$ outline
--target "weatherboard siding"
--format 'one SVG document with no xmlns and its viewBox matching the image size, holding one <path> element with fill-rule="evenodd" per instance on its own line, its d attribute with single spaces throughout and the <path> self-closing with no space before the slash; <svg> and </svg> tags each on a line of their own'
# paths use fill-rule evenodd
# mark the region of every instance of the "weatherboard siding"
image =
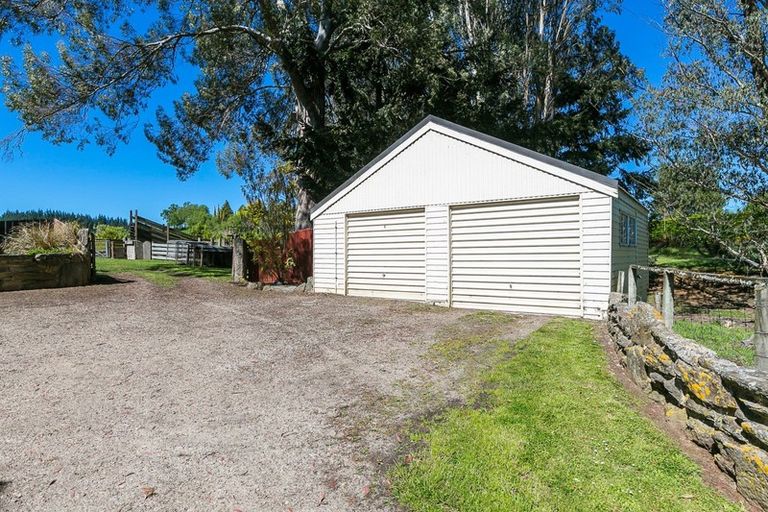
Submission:
<svg viewBox="0 0 768 512">
<path fill-rule="evenodd" d="M 337 293 L 344 294 L 344 253 L 345 219 L 343 214 L 331 215 L 322 216 L 315 219 L 313 225 L 313 262 L 314 288 L 316 292 L 325 293 Z"/>
<path fill-rule="evenodd" d="M 356 183 L 322 214 L 346 213 L 461 203 L 493 201 L 561 195 L 572 195 L 588 191 L 585 187 L 436 131 L 430 130 L 410 145 L 401 149 L 395 156 L 374 173 Z"/>
<path fill-rule="evenodd" d="M 598 319 L 603 317 L 607 309 L 611 283 L 611 246 L 612 198 L 596 192 L 589 192 L 581 195 L 582 237 L 582 272 L 584 317 Z"/>
<path fill-rule="evenodd" d="M 447 205 L 430 206 L 425 209 L 426 233 L 426 252 L 425 256 L 426 266 L 426 302 L 438 305 L 447 305 L 449 300 L 448 292 L 449 284 L 449 209 Z"/>
<path fill-rule="evenodd" d="M 622 270 L 626 273 L 630 264 L 648 265 L 648 248 L 649 244 L 648 229 L 648 212 L 624 191 L 620 190 L 619 197 L 613 201 L 612 212 L 613 219 L 612 230 L 611 282 L 615 285 L 619 271 Z M 620 242 L 621 227 L 620 218 L 622 211 L 636 218 L 637 240 L 635 246 L 623 246 Z M 638 293 L 640 300 L 645 300 L 648 288 L 648 272 L 640 272 L 638 282 Z M 626 290 L 626 278 L 625 280 L 625 292 Z"/>
</svg>

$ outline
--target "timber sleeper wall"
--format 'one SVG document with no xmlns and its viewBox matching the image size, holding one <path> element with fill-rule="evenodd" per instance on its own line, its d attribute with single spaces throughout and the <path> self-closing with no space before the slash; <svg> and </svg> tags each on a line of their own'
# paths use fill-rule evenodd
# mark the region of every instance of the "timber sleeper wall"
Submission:
<svg viewBox="0 0 768 512">
<path fill-rule="evenodd" d="M 39 254 L 34 256 L 28 255 L 0 255 L 0 291 L 9 291 L 33 289 L 66 287 L 88 285 L 91 280 L 91 273 L 90 256 L 81 254 Z"/>
</svg>

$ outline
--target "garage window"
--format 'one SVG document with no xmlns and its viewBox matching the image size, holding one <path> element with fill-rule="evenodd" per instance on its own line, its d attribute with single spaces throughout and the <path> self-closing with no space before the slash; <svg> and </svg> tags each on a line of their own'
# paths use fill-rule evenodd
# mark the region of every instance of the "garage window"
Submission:
<svg viewBox="0 0 768 512">
<path fill-rule="evenodd" d="M 637 242 L 636 218 L 634 217 L 622 212 L 620 215 L 620 245 L 627 247 L 635 247 Z"/>
</svg>

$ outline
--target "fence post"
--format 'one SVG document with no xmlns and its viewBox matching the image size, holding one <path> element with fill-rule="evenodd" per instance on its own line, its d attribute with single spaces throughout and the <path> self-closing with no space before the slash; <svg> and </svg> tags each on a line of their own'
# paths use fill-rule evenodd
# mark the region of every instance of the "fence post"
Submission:
<svg viewBox="0 0 768 512">
<path fill-rule="evenodd" d="M 768 301 L 768 288 L 765 283 L 760 283 L 755 286 L 755 330 L 753 338 L 756 356 L 757 368 L 763 371 L 768 371 L 768 331 Z"/>
<path fill-rule="evenodd" d="M 247 252 L 244 240 L 241 238 L 236 236 L 233 241 L 232 273 L 232 281 L 236 283 L 241 283 L 247 281 L 247 265 L 246 256 Z"/>
<path fill-rule="evenodd" d="M 617 293 L 623 293 L 624 287 L 625 275 L 624 271 L 620 270 L 619 269 L 617 277 L 616 290 Z"/>
<path fill-rule="evenodd" d="M 637 300 L 637 289 L 636 274 L 636 270 L 632 265 L 628 269 L 628 304 L 630 307 L 634 306 Z"/>
<path fill-rule="evenodd" d="M 89 247 L 89 230 L 86 228 L 80 228 L 77 232 L 78 242 L 82 247 L 84 251 L 88 251 Z"/>
<path fill-rule="evenodd" d="M 80 244 L 83 248 L 85 256 L 88 258 L 90 275 L 91 280 L 95 277 L 95 238 L 92 232 L 87 228 L 80 228 L 77 233 L 78 239 Z"/>
<path fill-rule="evenodd" d="M 664 272 L 663 277 L 663 302 L 662 309 L 664 322 L 667 327 L 671 329 L 674 323 L 674 274 L 668 272 Z"/>
</svg>

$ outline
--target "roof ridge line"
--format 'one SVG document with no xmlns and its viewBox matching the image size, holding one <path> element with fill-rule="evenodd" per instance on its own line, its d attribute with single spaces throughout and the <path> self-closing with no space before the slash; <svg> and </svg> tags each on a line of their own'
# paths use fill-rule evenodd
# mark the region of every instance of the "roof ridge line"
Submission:
<svg viewBox="0 0 768 512">
<path fill-rule="evenodd" d="M 564 161 L 529 149 L 488 134 L 463 126 L 434 115 L 429 114 L 379 154 L 367 164 L 351 176 L 319 202 L 311 210 L 311 215 L 325 206 L 362 175 L 388 156 L 407 140 L 425 126 L 431 123 L 436 125 L 474 138 L 492 145 L 509 151 L 561 170 L 595 182 L 606 187 L 619 189 L 619 182 L 614 179 Z"/>
</svg>

